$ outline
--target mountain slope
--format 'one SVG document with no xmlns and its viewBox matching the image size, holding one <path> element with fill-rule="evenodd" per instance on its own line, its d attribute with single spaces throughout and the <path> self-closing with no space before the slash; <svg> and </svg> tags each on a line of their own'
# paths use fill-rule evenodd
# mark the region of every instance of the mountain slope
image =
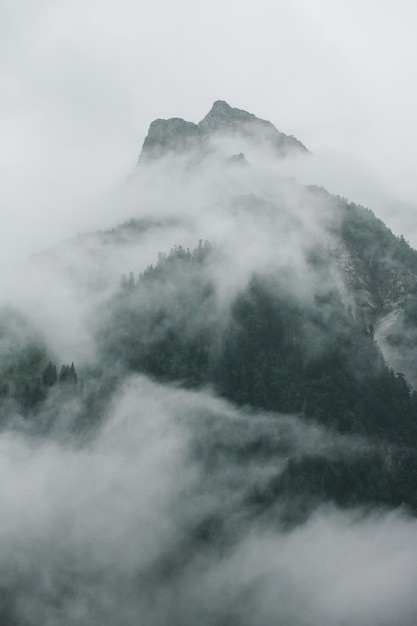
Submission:
<svg viewBox="0 0 417 626">
<path fill-rule="evenodd" d="M 417 543 L 417 378 L 413 360 L 417 344 L 417 253 L 365 208 L 283 176 L 279 165 L 295 150 L 299 158 L 315 158 L 295 139 L 282 134 L 272 124 L 219 101 L 198 125 L 177 118 L 152 122 L 138 165 L 125 185 L 108 199 L 118 226 L 83 235 L 31 258 L 3 297 L 10 305 L 0 309 L 0 459 L 3 479 L 0 491 L 0 615 L 4 623 L 32 626 L 51 624 L 182 626 L 293 624 L 298 626 L 389 625 L 414 626 L 417 614 L 414 547 Z"/>
</svg>

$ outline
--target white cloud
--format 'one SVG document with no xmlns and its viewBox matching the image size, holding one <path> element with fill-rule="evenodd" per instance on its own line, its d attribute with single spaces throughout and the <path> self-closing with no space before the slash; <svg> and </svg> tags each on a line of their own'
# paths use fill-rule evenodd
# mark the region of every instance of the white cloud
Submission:
<svg viewBox="0 0 417 626">
<path fill-rule="evenodd" d="M 0 489 L 0 577 L 4 602 L 2 609 L 9 624 L 15 618 L 29 625 L 52 624 L 125 624 L 137 621 L 157 626 L 175 621 L 182 624 L 216 624 L 225 621 L 249 626 L 284 621 L 304 626 L 363 626 L 414 625 L 417 609 L 415 592 L 417 531 L 416 521 L 398 513 L 341 512 L 331 509 L 318 510 L 310 520 L 290 530 L 282 530 L 277 518 L 252 520 L 244 494 L 280 471 L 287 450 L 295 447 L 298 453 L 351 454 L 358 444 L 347 437 L 339 438 L 293 417 L 243 413 L 206 393 L 194 393 L 156 385 L 139 376 L 126 381 L 114 395 L 105 421 L 91 442 L 82 447 L 3 432 L 0 436 L 0 468 L 3 479 Z M 277 455 L 251 459 L 244 471 L 228 450 L 256 441 L 259 436 L 284 443 Z M 221 513 L 229 529 L 222 540 L 219 534 L 207 550 L 195 534 L 200 525 Z M 206 460 L 193 454 L 193 441 L 203 442 L 207 456 L 222 448 L 224 454 L 207 470 Z"/>
</svg>

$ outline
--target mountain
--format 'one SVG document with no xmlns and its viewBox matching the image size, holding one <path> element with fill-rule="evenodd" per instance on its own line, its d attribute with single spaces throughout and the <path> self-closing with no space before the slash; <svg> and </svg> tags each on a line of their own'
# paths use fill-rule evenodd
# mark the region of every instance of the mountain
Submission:
<svg viewBox="0 0 417 626">
<path fill-rule="evenodd" d="M 41 274 L 48 268 L 57 290 L 68 284 L 86 311 L 76 324 L 95 348 L 84 367 L 84 381 L 112 390 L 127 373 L 142 373 L 163 384 L 176 382 L 188 389 L 212 388 L 216 394 L 242 407 L 302 416 L 346 435 L 369 437 L 383 446 L 399 445 L 411 465 L 417 464 L 414 448 L 417 431 L 417 371 L 412 354 L 417 341 L 416 295 L 417 291 L 417 254 L 402 237 L 397 237 L 369 210 L 314 186 L 307 188 L 273 170 L 270 178 L 258 180 L 267 156 L 275 165 L 294 151 L 311 158 L 303 144 L 250 113 L 218 100 L 199 125 L 176 118 L 152 121 L 141 152 L 138 168 L 125 189 L 136 205 L 131 219 L 108 231 L 86 234 L 36 258 Z M 3 423 L 9 423 L 10 396 L 35 425 L 53 386 L 63 377 L 55 376 L 52 386 L 49 374 L 57 360 L 72 362 L 73 356 L 48 347 L 48 330 L 37 341 L 30 316 L 24 323 L 31 340 L 15 350 L 15 365 L 2 367 Z M 340 502 L 366 501 L 370 488 L 377 500 L 391 505 L 403 502 L 417 511 L 417 503 L 412 492 L 397 496 L 387 484 L 403 471 L 393 464 L 379 492 L 371 480 L 360 496 L 341 490 Z M 84 432 L 88 428 L 87 409 L 99 421 L 102 408 L 95 390 L 92 400 L 84 388 L 78 416 L 73 423 Z M 251 160 L 244 159 L 246 170 L 230 170 L 230 137 L 234 147 L 258 146 Z M 10 346 L 15 341 L 6 326 L 3 335 Z M 153 169 L 159 160 L 168 164 L 168 170 Z M 173 243 L 166 252 L 157 249 L 164 241 Z M 195 246 L 196 234 L 204 233 L 206 239 Z M 334 497 L 330 486 L 320 497 Z M 36 364 L 28 366 L 30 355 L 36 353 Z M 193 170 L 188 170 L 187 157 L 194 161 Z M 126 203 L 126 196 L 120 195 L 117 202 Z"/>
<path fill-rule="evenodd" d="M 232 139 L 243 148 L 236 151 L 241 154 L 248 142 L 270 148 L 277 155 L 282 157 L 295 152 L 307 152 L 305 146 L 293 136 L 289 136 L 277 130 L 272 123 L 261 119 L 252 114 L 240 109 L 230 107 L 226 102 L 218 100 L 214 103 L 209 113 L 197 124 L 178 118 L 173 118 L 166 120 L 159 119 L 152 122 L 147 135 L 139 158 L 139 162 L 162 157 L 171 152 L 182 153 L 193 150 L 203 152 L 215 149 L 216 145 L 216 140 L 228 138 Z"/>
<path fill-rule="evenodd" d="M 417 459 L 417 254 L 402 236 L 395 236 L 372 211 L 316 186 L 305 186 L 282 173 L 286 157 L 315 158 L 299 141 L 250 113 L 218 100 L 198 125 L 178 118 L 152 121 L 136 167 L 126 183 L 106 201 L 114 208 L 115 227 L 80 235 L 31 258 L 21 274 L 17 273 L 0 316 L 0 454 L 5 486 L 0 495 L 4 513 L 0 526 L 0 570 L 2 574 L 0 616 L 6 624 L 173 624 L 192 625 L 293 623 L 307 626 L 415 624 L 417 609 L 411 587 L 415 578 L 407 559 L 415 542 Z M 399 598 L 392 575 L 405 568 Z M 392 603 L 398 614 L 384 619 Z"/>
</svg>

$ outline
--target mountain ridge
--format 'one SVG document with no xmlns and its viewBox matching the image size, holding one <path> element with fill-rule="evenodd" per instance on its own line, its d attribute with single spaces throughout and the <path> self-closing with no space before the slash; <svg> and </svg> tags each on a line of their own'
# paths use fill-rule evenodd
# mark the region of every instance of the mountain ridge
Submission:
<svg viewBox="0 0 417 626">
<path fill-rule="evenodd" d="M 217 100 L 203 119 L 196 124 L 177 117 L 166 119 L 158 119 L 153 121 L 150 126 L 137 163 L 149 161 L 163 157 L 170 153 L 182 154 L 192 150 L 208 150 L 213 149 L 213 141 L 216 135 L 231 136 L 251 141 L 257 141 L 270 146 L 277 156 L 284 157 L 292 152 L 301 152 L 308 153 L 307 148 L 295 137 L 281 132 L 270 122 L 262 119 L 242 109 L 234 108 L 222 100 Z M 237 150 L 238 154 L 245 150 Z"/>
</svg>

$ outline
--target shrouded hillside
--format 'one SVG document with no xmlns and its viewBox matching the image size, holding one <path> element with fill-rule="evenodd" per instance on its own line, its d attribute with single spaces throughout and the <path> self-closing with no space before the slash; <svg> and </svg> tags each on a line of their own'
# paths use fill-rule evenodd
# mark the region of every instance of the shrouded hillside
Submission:
<svg viewBox="0 0 417 626">
<path fill-rule="evenodd" d="M 341 215 L 341 223 L 339 229 L 339 235 L 346 249 L 350 252 L 351 262 L 346 279 L 349 286 L 357 295 L 358 303 L 363 309 L 365 313 L 372 316 L 376 319 L 380 316 L 398 306 L 403 306 L 406 301 L 417 289 L 417 252 L 411 248 L 403 236 L 396 237 L 370 210 L 345 200 L 338 200 L 337 205 Z"/>
<path fill-rule="evenodd" d="M 0 623 L 23 626 L 65 625 L 246 626 L 277 624 L 304 626 L 412 626 L 416 623 L 417 467 L 417 374 L 417 253 L 366 209 L 316 187 L 305 187 L 279 172 L 285 158 L 313 159 L 301 142 L 254 115 L 218 101 L 198 125 L 176 118 L 152 122 L 139 162 L 123 188 L 108 198 L 115 216 L 106 229 L 82 235 L 30 259 L 20 277 L 10 283 L 11 302 L 0 313 Z"/>
<path fill-rule="evenodd" d="M 97 354 L 84 370 L 85 388 L 81 391 L 74 364 L 56 368 L 45 344 L 27 341 L 22 349 L 12 340 L 14 367 L 4 364 L 1 374 L 4 422 L 13 409 L 32 419 L 52 424 L 55 402 L 78 398 L 71 420 L 76 430 L 86 433 L 104 421 L 108 404 L 122 377 L 135 373 L 146 374 L 161 384 L 174 383 L 195 390 L 208 388 L 240 407 L 296 415 L 339 433 L 366 438 L 373 450 L 368 459 L 350 463 L 302 458 L 289 463 L 285 474 L 252 497 L 269 507 L 282 493 L 315 493 L 314 503 L 325 497 L 344 504 L 370 500 L 397 506 L 403 502 L 416 509 L 415 496 L 403 472 L 414 473 L 417 432 L 417 402 L 407 377 L 411 368 L 394 368 L 385 361 L 387 343 L 405 353 L 404 342 L 417 335 L 414 312 L 417 283 L 417 255 L 402 238 L 396 238 L 372 212 L 315 187 L 303 188 L 295 182 L 273 177 L 273 184 L 262 182 L 255 167 L 245 160 L 245 171 L 230 166 L 231 149 L 254 148 L 279 161 L 290 152 L 308 154 L 300 141 L 277 130 L 272 124 L 218 100 L 203 121 L 196 125 L 176 118 L 152 123 L 135 176 L 146 186 L 172 184 L 174 209 L 152 213 L 148 210 L 114 229 L 78 238 L 75 243 L 41 260 L 58 267 L 61 282 L 70 277 L 72 288 L 80 285 L 79 310 L 90 297 L 92 303 L 86 336 L 93 334 Z M 108 298 L 116 271 L 111 261 L 138 257 L 143 268 L 144 253 L 155 248 L 153 242 L 184 235 L 187 242 L 198 229 L 212 234 L 211 243 L 201 241 L 195 250 L 176 245 L 168 255 L 161 253 L 155 266 L 123 278 L 119 292 Z M 395 313 L 397 327 L 385 343 L 377 341 L 380 326 Z M 207 201 L 199 206 L 195 195 L 208 193 Z M 174 166 L 172 176 L 158 162 Z M 273 458 L 274 453 L 262 444 L 262 449 Z M 81 260 L 77 266 L 77 249 Z"/>
<path fill-rule="evenodd" d="M 47 348 L 47 341 L 38 334 L 29 321 L 16 311 L 9 309 L 1 309 L 0 314 L 0 411 L 1 428 L 5 428 L 15 421 L 16 416 L 28 419 L 36 431 L 40 424 L 36 424 L 37 411 L 42 411 L 43 404 L 52 388 L 59 388 L 67 393 L 63 397 L 71 395 L 78 390 L 77 375 L 74 364 L 69 365 L 63 364 L 59 369 L 53 362 Z"/>
<path fill-rule="evenodd" d="M 362 502 L 377 502 L 397 506 L 405 503 L 417 511 L 417 504 L 411 476 L 417 475 L 417 398 L 401 374 L 396 374 L 387 367 L 373 337 L 372 329 L 346 305 L 336 288 L 307 303 L 286 288 L 288 278 L 281 282 L 279 276 L 253 276 L 247 288 L 239 293 L 226 311 L 219 299 L 210 269 L 220 253 L 215 247 L 201 243 L 193 252 L 177 247 L 167 256 L 161 255 L 155 267 L 151 266 L 136 280 L 133 275 L 123 281 L 120 293 L 113 300 L 99 338 L 103 349 L 101 360 L 104 369 L 117 363 L 129 371 L 148 374 L 158 381 L 177 382 L 192 388 L 208 386 L 239 405 L 276 412 L 297 414 L 326 425 L 330 430 L 366 437 L 371 448 L 367 457 L 340 461 L 314 457 L 291 461 L 285 472 L 250 497 L 262 507 L 274 505 L 283 495 L 302 500 L 306 508 L 325 497 L 344 505 Z M 259 444 L 264 454 L 274 455 L 265 442 Z"/>
<path fill-rule="evenodd" d="M 222 305 L 209 269 L 221 252 L 202 242 L 193 252 L 177 247 L 167 256 L 161 255 L 155 267 L 151 266 L 136 280 L 133 274 L 123 282 L 121 291 L 112 301 L 109 314 L 101 334 L 104 363 L 119 362 L 132 371 L 146 372 L 159 380 L 178 380 L 188 386 L 213 385 L 223 395 L 242 405 L 247 404 L 269 410 L 301 413 L 312 416 L 341 431 L 360 433 L 384 432 L 395 438 L 409 437 L 414 419 L 414 398 L 401 374 L 394 374 L 386 365 L 374 340 L 372 328 L 345 303 L 337 289 L 317 295 L 309 302 L 287 290 L 288 276 L 282 283 L 279 275 L 253 276 L 245 290 L 240 292 L 227 309 Z"/>
</svg>

